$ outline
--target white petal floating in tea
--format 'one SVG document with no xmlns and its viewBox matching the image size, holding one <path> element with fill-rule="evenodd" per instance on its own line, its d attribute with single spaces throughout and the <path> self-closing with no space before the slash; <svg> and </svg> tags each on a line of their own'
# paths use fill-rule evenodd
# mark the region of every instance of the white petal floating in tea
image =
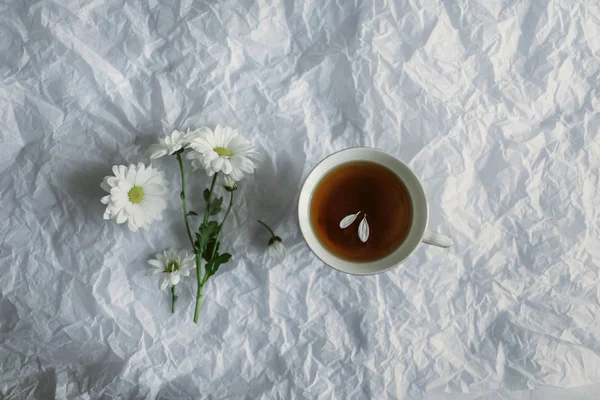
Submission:
<svg viewBox="0 0 600 400">
<path fill-rule="evenodd" d="M 358 213 L 348 215 L 341 220 L 339 226 L 341 227 L 340 228 L 344 229 L 351 225 L 356 219 L 361 212 L 362 211 L 356 212 Z"/>
<path fill-rule="evenodd" d="M 358 234 L 360 239 L 363 243 L 367 241 L 369 237 L 370 233 L 370 231 L 366 216 L 366 213 L 359 226 L 358 230 Z"/>
</svg>

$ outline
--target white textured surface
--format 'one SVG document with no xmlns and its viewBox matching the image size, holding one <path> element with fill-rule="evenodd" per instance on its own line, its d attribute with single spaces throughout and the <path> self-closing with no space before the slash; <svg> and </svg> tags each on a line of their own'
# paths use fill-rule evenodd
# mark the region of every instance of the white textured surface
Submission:
<svg viewBox="0 0 600 400">
<path fill-rule="evenodd" d="M 289 399 L 445 398 L 444 392 L 492 398 L 551 398 L 555 386 L 557 398 L 588 398 L 594 391 L 567 388 L 600 382 L 599 263 L 600 158 L 599 129 L 600 11 L 596 1 L 300 1 L 126 1 L 14 1 L 0 5 L 0 207 L 2 247 L 0 254 L 0 397 L 12 399 L 130 398 Z M 259 148 L 262 156 L 257 174 L 240 189 L 246 198 L 234 214 L 224 239 L 236 255 L 208 284 L 199 326 L 191 322 L 194 280 L 183 283 L 177 315 L 170 316 L 168 294 L 158 292 L 156 279 L 145 275 L 147 257 L 166 246 L 186 246 L 177 195 L 173 194 L 167 219 L 146 233 L 132 234 L 125 227 L 103 221 L 100 182 L 112 164 L 145 161 L 143 151 L 161 133 L 218 122 L 240 128 Z M 400 157 L 422 178 L 431 204 L 431 228 L 452 235 L 455 245 L 450 251 L 421 247 L 402 268 L 374 277 L 346 276 L 320 264 L 301 240 L 294 206 L 302 179 L 320 159 L 336 150 L 357 145 L 376 146 Z M 263 256 L 265 233 L 255 222 L 258 216 L 272 224 L 291 249 L 285 263 L 274 263 Z M 177 188 L 175 160 L 161 159 L 153 165 L 165 169 Z M 529 397 L 521 391 L 540 387 L 539 397 Z M 198 175 L 197 188 L 207 182 Z"/>
</svg>

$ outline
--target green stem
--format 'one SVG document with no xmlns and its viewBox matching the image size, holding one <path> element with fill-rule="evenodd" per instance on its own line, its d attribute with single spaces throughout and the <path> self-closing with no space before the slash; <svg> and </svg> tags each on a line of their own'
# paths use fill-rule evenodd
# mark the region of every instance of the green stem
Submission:
<svg viewBox="0 0 600 400">
<path fill-rule="evenodd" d="M 196 254 L 196 280 L 198 283 L 198 290 L 196 293 L 196 307 L 194 311 L 194 323 L 198 324 L 198 316 L 200 313 L 200 301 L 202 298 L 202 286 L 205 282 L 202 278 L 200 271 L 202 264 L 202 254 L 204 251 L 204 249 L 194 249 Z M 215 183 L 217 182 L 217 176 L 220 174 L 215 174 L 211 183 L 210 184 L 210 188 L 208 191 L 208 199 L 206 199 L 206 206 L 204 212 L 204 224 L 208 223 L 208 209 L 210 205 L 210 201 L 212 198 L 212 193 L 215 187 Z"/>
<path fill-rule="evenodd" d="M 197 253 L 196 252 L 195 256 L 198 287 L 196 299 L 196 302 L 194 316 L 194 323 L 198 322 L 202 293 L 203 282 L 201 282 L 201 254 Z"/>
<path fill-rule="evenodd" d="M 206 207 L 204 215 L 204 219 L 203 221 L 205 225 L 208 221 L 209 213 L 208 214 L 208 209 L 211 201 L 214 188 L 217 179 L 218 173 L 215 173 L 211 182 L 211 186 L 210 186 L 208 199 L 206 201 Z"/>
<path fill-rule="evenodd" d="M 267 224 L 260 220 L 257 221 L 262 225 L 270 232 L 273 237 L 275 237 L 276 236 L 274 232 Z"/>
<path fill-rule="evenodd" d="M 175 304 L 177 300 L 177 297 L 175 293 L 175 285 L 172 285 L 171 289 L 172 299 L 172 305 L 171 310 L 173 314 L 175 311 Z"/>
<path fill-rule="evenodd" d="M 198 322 L 202 293 L 203 284 L 205 283 L 201 275 L 201 262 L 202 254 L 205 249 L 195 248 L 196 273 L 197 275 L 197 292 L 195 309 L 194 316 L 194 323 Z M 209 213 L 209 208 L 214 188 L 217 178 L 218 174 L 216 172 L 210 186 L 208 198 L 206 200 L 206 204 L 203 221 L 205 225 L 208 221 Z"/>
<path fill-rule="evenodd" d="M 181 179 L 181 192 L 180 196 L 182 201 L 182 205 L 184 216 L 184 218 L 187 234 L 194 252 L 197 251 L 192 237 L 190 228 L 188 220 L 188 216 L 186 200 L 185 191 L 185 185 L 184 170 L 181 155 L 179 152 L 176 156 L 179 164 Z"/>
<path fill-rule="evenodd" d="M 214 243 L 218 243 L 223 226 L 231 210 L 233 204 L 234 196 L 233 190 L 230 194 L 230 200 L 228 208 L 219 227 L 219 229 Z M 211 257 L 208 259 L 211 260 L 210 267 L 207 265 L 205 276 L 202 283 L 204 283 L 208 280 L 209 276 L 209 272 L 212 271 L 212 267 L 214 262 L 214 258 L 217 250 L 217 246 L 215 245 L 212 252 Z"/>
</svg>

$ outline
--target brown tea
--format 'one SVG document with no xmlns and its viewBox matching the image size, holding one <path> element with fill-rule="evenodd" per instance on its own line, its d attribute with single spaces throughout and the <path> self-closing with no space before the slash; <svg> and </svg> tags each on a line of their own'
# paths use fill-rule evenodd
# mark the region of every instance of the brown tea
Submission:
<svg viewBox="0 0 600 400">
<path fill-rule="evenodd" d="M 383 258 L 397 249 L 406 238 L 411 227 L 413 215 L 412 206 L 409 192 L 397 175 L 385 167 L 375 163 L 362 161 L 344 164 L 334 169 L 321 179 L 313 194 L 310 207 L 310 218 L 312 227 L 317 237 L 326 249 L 337 256 L 350 261 L 368 262 Z"/>
</svg>

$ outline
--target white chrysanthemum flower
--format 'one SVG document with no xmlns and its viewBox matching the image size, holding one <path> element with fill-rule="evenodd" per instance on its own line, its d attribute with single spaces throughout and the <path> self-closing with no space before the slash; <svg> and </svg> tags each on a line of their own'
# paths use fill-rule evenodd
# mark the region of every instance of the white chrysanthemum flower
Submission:
<svg viewBox="0 0 600 400">
<path fill-rule="evenodd" d="M 188 128 L 187 132 L 175 130 L 170 135 L 160 138 L 158 144 L 153 144 L 148 148 L 147 154 L 152 159 L 160 158 L 166 155 L 172 155 L 186 147 L 190 142 L 193 139 L 197 136 L 197 130 L 191 132 Z"/>
<path fill-rule="evenodd" d="M 114 166 L 112 169 L 114 176 L 106 176 L 100 186 L 110 194 L 102 198 L 101 202 L 107 206 L 104 215 L 104 220 L 113 219 L 119 224 L 127 222 L 129 229 L 135 233 L 139 228 L 147 229 L 153 221 L 162 219 L 162 213 L 166 206 L 165 198 L 168 193 L 168 185 L 163 172 L 148 166 L 147 168 L 142 162 L 136 166 L 132 164 L 128 167 L 124 165 Z"/>
<path fill-rule="evenodd" d="M 282 240 L 281 237 L 277 236 L 275 233 L 267 224 L 260 220 L 257 221 L 262 225 L 268 230 L 271 235 L 271 237 L 268 243 L 268 252 L 271 257 L 279 257 L 284 256 L 287 252 Z"/>
<path fill-rule="evenodd" d="M 246 139 L 240 135 L 238 131 L 234 129 L 217 125 L 214 131 L 204 127 L 198 130 L 197 136 L 190 143 L 190 147 L 194 150 L 187 153 L 187 158 L 191 160 L 192 165 L 196 169 L 201 167 L 205 169 L 209 176 L 222 171 L 226 175 L 230 176 L 234 181 L 238 181 L 243 178 L 244 173 L 252 173 L 255 167 L 254 163 L 250 158 L 254 146 Z"/>
<path fill-rule="evenodd" d="M 277 236 L 270 238 L 268 248 L 268 252 L 271 257 L 279 257 L 284 256 L 287 252 L 287 250 L 283 244 L 281 238 Z"/>
<path fill-rule="evenodd" d="M 174 286 L 180 282 L 181 276 L 189 276 L 191 270 L 195 267 L 194 254 L 190 254 L 187 250 L 181 250 L 169 249 L 157 254 L 154 259 L 148 260 L 151 270 L 149 275 L 164 274 L 159 281 L 159 286 L 161 290 L 166 289 L 170 284 Z"/>
</svg>

